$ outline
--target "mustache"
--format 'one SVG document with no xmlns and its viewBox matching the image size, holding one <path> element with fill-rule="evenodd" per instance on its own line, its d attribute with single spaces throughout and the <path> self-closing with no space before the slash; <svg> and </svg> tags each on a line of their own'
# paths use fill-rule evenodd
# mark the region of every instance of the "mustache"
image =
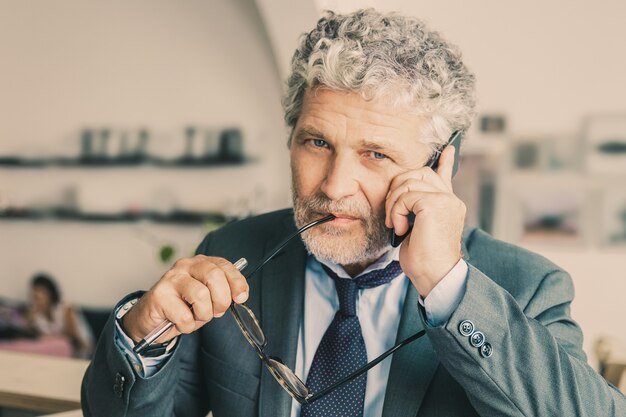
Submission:
<svg viewBox="0 0 626 417">
<path fill-rule="evenodd" d="M 353 200 L 332 200 L 324 195 L 316 194 L 306 199 L 300 201 L 302 209 L 303 207 L 310 216 L 313 212 L 324 213 L 342 214 L 363 219 L 369 217 L 372 212 L 371 207 L 366 203 Z"/>
</svg>

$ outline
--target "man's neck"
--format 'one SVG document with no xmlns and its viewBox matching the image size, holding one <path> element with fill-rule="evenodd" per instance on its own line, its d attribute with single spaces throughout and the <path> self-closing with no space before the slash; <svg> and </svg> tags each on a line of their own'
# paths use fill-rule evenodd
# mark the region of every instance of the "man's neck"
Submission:
<svg viewBox="0 0 626 417">
<path fill-rule="evenodd" d="M 363 261 L 351 264 L 341 265 L 348 275 L 353 278 L 357 276 L 363 272 L 367 268 L 379 260 L 388 252 L 388 248 L 378 253 L 374 256 Z"/>
<path fill-rule="evenodd" d="M 377 259 L 373 259 L 375 260 L 370 260 L 358 263 L 346 265 L 341 265 L 346 272 L 351 276 L 349 277 L 354 277 L 358 275 L 362 272 L 370 265 L 374 263 Z"/>
</svg>

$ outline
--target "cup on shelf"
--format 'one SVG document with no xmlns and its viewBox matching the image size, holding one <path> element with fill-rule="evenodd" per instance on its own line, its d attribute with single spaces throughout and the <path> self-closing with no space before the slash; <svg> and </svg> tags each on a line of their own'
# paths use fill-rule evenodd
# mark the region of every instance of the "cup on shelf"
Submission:
<svg viewBox="0 0 626 417">
<path fill-rule="evenodd" d="M 230 129 L 225 129 L 221 132 L 218 158 L 220 162 L 239 162 L 243 160 L 243 137 L 240 129 L 236 128 L 228 128 Z"/>
<path fill-rule="evenodd" d="M 127 131 L 121 131 L 117 136 L 119 143 L 118 149 L 119 149 L 116 159 L 120 162 L 133 163 L 138 163 L 144 161 L 148 155 L 146 154 L 149 138 L 149 133 L 147 129 L 143 128 L 131 133 Z"/>
<path fill-rule="evenodd" d="M 220 149 L 220 140 L 221 132 L 217 129 L 204 129 L 204 141 L 203 160 L 209 163 L 218 160 Z"/>
<path fill-rule="evenodd" d="M 93 160 L 95 155 L 94 152 L 94 144 L 93 131 L 90 129 L 84 129 L 81 134 L 81 159 L 85 161 L 89 161 Z"/>
</svg>

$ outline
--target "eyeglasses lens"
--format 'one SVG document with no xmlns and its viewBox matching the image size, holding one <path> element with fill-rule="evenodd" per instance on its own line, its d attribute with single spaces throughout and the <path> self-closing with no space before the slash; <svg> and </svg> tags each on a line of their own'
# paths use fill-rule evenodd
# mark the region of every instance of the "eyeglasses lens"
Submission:
<svg viewBox="0 0 626 417">
<path fill-rule="evenodd" d="M 247 306 L 240 304 L 232 304 L 239 318 L 244 329 L 252 339 L 255 344 L 260 348 L 264 347 L 266 343 L 266 339 L 264 334 L 254 314 Z"/>
<path fill-rule="evenodd" d="M 287 386 L 296 394 L 302 398 L 306 398 L 309 394 L 309 390 L 300 379 L 290 369 L 277 359 L 273 358 L 269 358 L 268 363 L 271 369 L 277 378 L 282 384 Z"/>
</svg>

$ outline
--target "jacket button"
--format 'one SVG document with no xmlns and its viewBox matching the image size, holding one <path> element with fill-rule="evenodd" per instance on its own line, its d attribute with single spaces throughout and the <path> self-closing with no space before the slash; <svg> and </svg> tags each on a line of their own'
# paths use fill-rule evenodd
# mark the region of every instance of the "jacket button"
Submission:
<svg viewBox="0 0 626 417">
<path fill-rule="evenodd" d="M 474 329 L 474 324 L 469 320 L 463 320 L 459 325 L 459 331 L 461 335 L 465 336 L 469 336 L 473 333 Z"/>
<path fill-rule="evenodd" d="M 490 343 L 487 342 L 482 345 L 479 350 L 482 357 L 487 358 L 491 356 L 493 352 L 493 349 Z"/>
<path fill-rule="evenodd" d="M 115 380 L 115 384 L 113 385 L 113 389 L 116 395 L 120 398 L 122 398 L 124 389 L 125 378 L 122 374 L 118 372 L 116 375 Z"/>
<path fill-rule="evenodd" d="M 474 347 L 478 348 L 482 346 L 485 342 L 485 337 L 483 333 L 479 331 L 475 331 L 470 337 L 470 344 Z"/>
</svg>

